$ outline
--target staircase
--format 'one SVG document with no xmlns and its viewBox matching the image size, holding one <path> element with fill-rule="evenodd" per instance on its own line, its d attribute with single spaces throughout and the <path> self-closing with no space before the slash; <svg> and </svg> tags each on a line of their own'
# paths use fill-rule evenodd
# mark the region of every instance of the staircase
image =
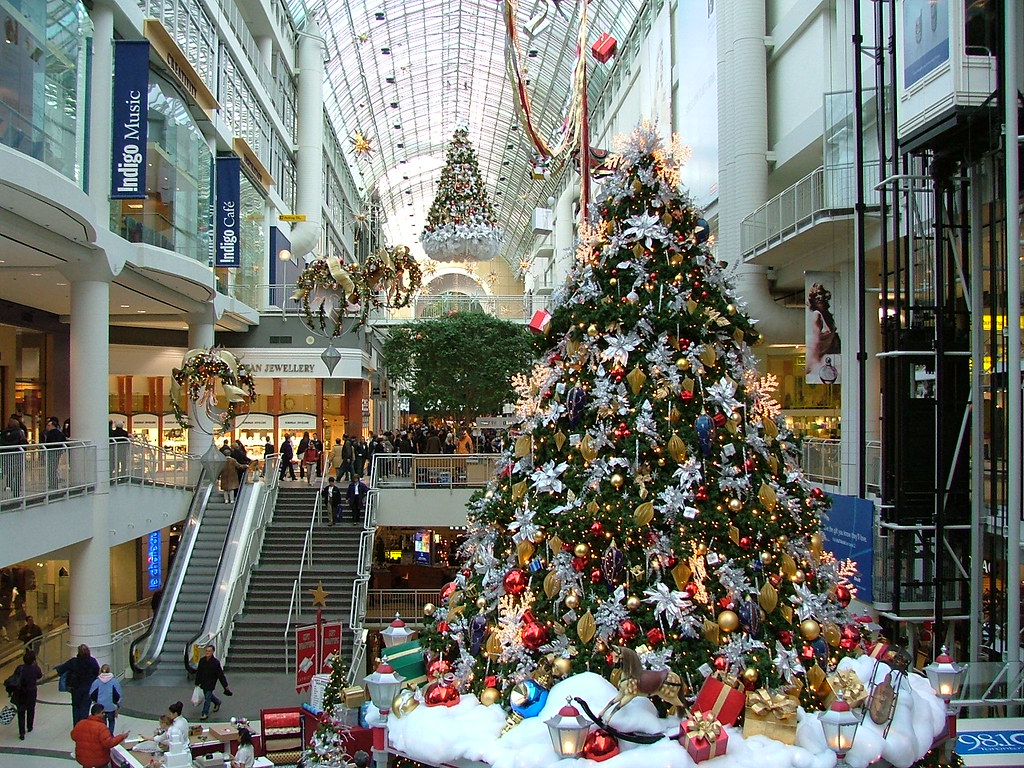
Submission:
<svg viewBox="0 0 1024 768">
<path fill-rule="evenodd" d="M 183 660 L 186 646 L 199 632 L 202 626 L 217 571 L 234 505 L 223 502 L 221 494 L 214 492 L 204 511 L 185 579 L 183 583 L 170 620 L 159 660 L 161 670 L 184 671 Z"/>
<path fill-rule="evenodd" d="M 357 565 L 359 541 L 362 528 L 347 521 L 333 527 L 321 526 L 314 529 L 312 545 L 312 565 L 306 564 L 297 597 L 299 616 L 293 619 L 289 639 L 284 637 L 293 585 L 299 569 L 303 546 L 318 490 L 307 486 L 293 487 L 281 484 L 272 521 L 265 534 L 262 553 L 252 575 L 242 614 L 234 623 L 227 667 L 233 672 L 271 672 L 294 667 L 294 627 L 315 623 L 316 614 L 309 591 L 315 589 L 320 581 L 328 595 L 323 613 L 325 619 L 334 620 L 341 618 L 345 626 L 342 642 L 343 656 L 351 649 L 348 620 Z"/>
</svg>

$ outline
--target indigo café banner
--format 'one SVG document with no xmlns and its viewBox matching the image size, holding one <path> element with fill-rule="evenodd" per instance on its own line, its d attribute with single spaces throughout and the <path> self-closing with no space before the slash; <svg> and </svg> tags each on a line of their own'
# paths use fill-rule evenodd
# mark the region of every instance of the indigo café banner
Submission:
<svg viewBox="0 0 1024 768">
<path fill-rule="evenodd" d="M 836 321 L 833 300 L 833 289 L 836 284 L 836 272 L 805 272 L 805 332 L 806 358 L 805 379 L 808 384 L 841 384 L 841 340 Z"/>
</svg>

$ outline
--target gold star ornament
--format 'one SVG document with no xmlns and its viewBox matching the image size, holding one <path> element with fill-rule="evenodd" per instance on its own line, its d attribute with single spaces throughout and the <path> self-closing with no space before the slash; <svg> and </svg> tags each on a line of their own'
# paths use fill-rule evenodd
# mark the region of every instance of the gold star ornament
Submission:
<svg viewBox="0 0 1024 768">
<path fill-rule="evenodd" d="M 308 590 L 313 598 L 313 607 L 326 607 L 326 598 L 331 594 L 323 590 L 322 581 L 320 581 L 316 589 Z"/>
<path fill-rule="evenodd" d="M 350 140 L 354 151 L 359 156 L 371 153 L 373 149 L 370 140 L 360 132 L 357 130 Z"/>
</svg>

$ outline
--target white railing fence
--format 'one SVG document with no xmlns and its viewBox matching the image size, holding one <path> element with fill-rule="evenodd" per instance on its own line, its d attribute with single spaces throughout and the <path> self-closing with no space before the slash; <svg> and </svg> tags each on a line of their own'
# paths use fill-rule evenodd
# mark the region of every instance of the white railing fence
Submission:
<svg viewBox="0 0 1024 768">
<path fill-rule="evenodd" d="M 36 444 L 0 447 L 0 491 L 2 498 L 0 509 L 6 510 L 92 491 L 96 482 L 96 449 L 93 444 L 82 442 L 68 442 L 60 444 Z"/>
</svg>

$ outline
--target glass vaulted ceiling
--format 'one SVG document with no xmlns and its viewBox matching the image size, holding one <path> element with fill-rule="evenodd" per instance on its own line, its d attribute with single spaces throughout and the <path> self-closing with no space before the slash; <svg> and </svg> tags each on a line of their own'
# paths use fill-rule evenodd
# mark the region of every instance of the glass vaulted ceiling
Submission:
<svg viewBox="0 0 1024 768">
<path fill-rule="evenodd" d="M 481 172 L 506 233 L 503 256 L 515 270 L 532 242 L 530 219 L 534 206 L 545 204 L 557 180 L 533 181 L 529 161 L 534 152 L 518 125 L 505 65 L 505 36 L 501 2 L 479 0 L 287 0 L 299 29 L 310 15 L 318 20 L 327 43 L 325 106 L 339 136 L 350 140 L 358 131 L 372 143 L 372 153 L 348 157 L 365 186 L 364 195 L 382 208 L 387 218 L 386 231 L 389 241 L 416 247 L 443 163 L 445 147 L 458 121 L 466 121 L 480 160 Z M 521 26 L 547 3 L 552 24 L 532 40 L 521 34 L 536 122 L 549 137 L 563 121 L 582 0 L 523 0 L 517 21 Z M 604 31 L 623 43 L 645 0 L 592 0 L 588 11 L 590 44 Z M 603 86 L 611 66 L 593 63 L 590 69 L 589 93 L 594 99 Z"/>
</svg>

